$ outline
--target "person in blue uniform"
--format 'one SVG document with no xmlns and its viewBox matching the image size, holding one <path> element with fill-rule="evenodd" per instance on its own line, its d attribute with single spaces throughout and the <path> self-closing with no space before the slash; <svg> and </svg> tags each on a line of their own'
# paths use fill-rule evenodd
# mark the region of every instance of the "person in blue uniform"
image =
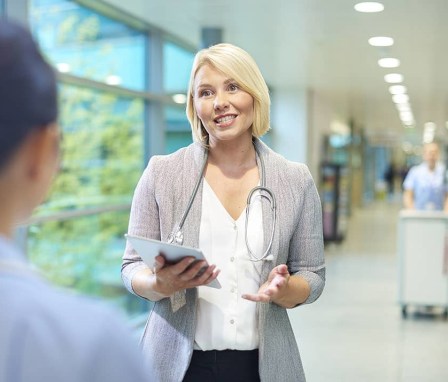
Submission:
<svg viewBox="0 0 448 382">
<path fill-rule="evenodd" d="M 58 168 L 60 133 L 57 123 L 57 98 L 55 74 L 42 57 L 28 30 L 15 23 L 0 19 L 0 288 L 0 382 L 41 382 L 48 381 L 69 382 L 130 381 L 134 382 L 151 381 L 150 375 L 145 371 L 137 342 L 124 321 L 115 311 L 96 301 L 86 299 L 56 288 L 48 283 L 31 267 L 23 253 L 16 246 L 13 240 L 17 223 L 23 222 L 43 199 Z"/>
<path fill-rule="evenodd" d="M 423 162 L 417 166 L 413 166 L 409 171 L 403 183 L 403 204 L 405 209 L 424 210 L 448 210 L 447 195 L 447 188 L 445 176 L 445 166 L 439 162 L 439 147 L 436 142 L 426 143 L 423 147 Z"/>
</svg>

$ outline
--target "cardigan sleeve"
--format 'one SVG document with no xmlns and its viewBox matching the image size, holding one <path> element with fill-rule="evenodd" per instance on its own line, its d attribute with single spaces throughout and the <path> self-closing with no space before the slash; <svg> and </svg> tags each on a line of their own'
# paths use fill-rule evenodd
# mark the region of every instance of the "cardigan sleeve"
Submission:
<svg viewBox="0 0 448 382">
<path fill-rule="evenodd" d="M 136 187 L 132 202 L 128 229 L 128 233 L 133 235 L 161 240 L 160 239 L 160 234 L 159 211 L 155 194 L 155 165 L 157 157 L 153 156 L 149 162 L 147 167 L 144 171 Z M 121 275 L 125 286 L 130 292 L 135 294 L 132 287 L 132 279 L 137 272 L 148 267 L 132 247 L 128 241 L 122 259 L 122 264 Z"/>
<path fill-rule="evenodd" d="M 291 239 L 288 260 L 288 269 L 294 274 L 303 277 L 308 283 L 310 287 L 310 295 L 303 304 L 313 303 L 320 296 L 324 288 L 325 282 L 325 268 L 323 239 L 321 203 L 317 189 L 307 166 L 301 165 L 300 167 L 302 183 L 302 195 L 297 224 L 294 231 Z"/>
</svg>

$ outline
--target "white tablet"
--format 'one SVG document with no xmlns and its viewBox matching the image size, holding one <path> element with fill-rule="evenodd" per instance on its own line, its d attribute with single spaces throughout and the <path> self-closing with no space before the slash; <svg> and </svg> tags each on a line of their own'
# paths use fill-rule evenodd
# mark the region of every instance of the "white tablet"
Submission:
<svg viewBox="0 0 448 382">
<path fill-rule="evenodd" d="M 207 261 L 201 250 L 194 248 L 185 246 L 181 246 L 147 238 L 126 234 L 125 235 L 126 239 L 129 241 L 145 263 L 152 268 L 154 265 L 156 256 L 163 254 L 167 262 L 175 263 L 187 256 L 191 256 L 199 260 L 203 260 Z M 220 282 L 216 279 L 206 285 L 215 288 L 221 288 Z"/>
</svg>

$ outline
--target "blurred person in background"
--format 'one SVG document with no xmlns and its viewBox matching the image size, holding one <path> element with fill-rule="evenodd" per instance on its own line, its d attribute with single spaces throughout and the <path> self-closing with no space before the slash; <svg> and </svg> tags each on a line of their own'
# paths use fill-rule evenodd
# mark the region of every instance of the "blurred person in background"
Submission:
<svg viewBox="0 0 448 382">
<path fill-rule="evenodd" d="M 443 210 L 448 211 L 447 186 L 445 178 L 445 166 L 439 162 L 440 151 L 437 143 L 433 142 L 424 144 L 423 149 L 423 163 L 412 167 L 409 171 L 403 183 L 403 204 L 405 209 L 420 210 Z"/>
<path fill-rule="evenodd" d="M 384 175 L 384 179 L 387 184 L 387 187 L 388 195 L 391 196 L 394 194 L 394 191 L 396 172 L 395 164 L 392 161 L 388 166 L 386 170 Z"/>
<path fill-rule="evenodd" d="M 45 196 L 59 165 L 59 152 L 60 134 L 57 122 L 57 97 L 55 73 L 42 57 L 28 30 L 12 22 L 0 20 L 0 284 L 0 382 L 43 382 L 47 381 L 70 382 L 118 382 L 126 381 L 139 382 L 152 380 L 145 371 L 137 342 L 121 317 L 101 303 L 75 296 L 49 285 L 30 265 L 25 256 L 16 246 L 13 241 L 16 224 L 25 221 Z"/>
</svg>

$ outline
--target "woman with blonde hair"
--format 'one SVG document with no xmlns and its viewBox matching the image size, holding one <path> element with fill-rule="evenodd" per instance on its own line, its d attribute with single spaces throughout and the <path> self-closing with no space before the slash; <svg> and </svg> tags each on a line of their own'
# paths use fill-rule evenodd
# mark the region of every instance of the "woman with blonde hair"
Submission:
<svg viewBox="0 0 448 382">
<path fill-rule="evenodd" d="M 267 86 L 256 63 L 245 50 L 230 44 L 219 44 L 198 52 L 193 63 L 188 93 L 187 114 L 192 128 L 194 143 L 170 155 L 152 157 L 137 186 L 132 205 L 128 233 L 135 235 L 202 249 L 207 261 L 192 263 L 190 256 L 172 265 L 160 254 L 153 269 L 146 265 L 128 242 L 123 258 L 122 275 L 126 286 L 133 293 L 155 302 L 142 339 L 142 349 L 157 381 L 305 381 L 304 372 L 286 309 L 315 301 L 324 289 L 325 277 L 320 200 L 313 179 L 305 165 L 291 162 L 274 152 L 259 139 L 269 130 L 269 116 L 270 100 Z M 221 289 L 206 286 L 218 278 Z"/>
</svg>

